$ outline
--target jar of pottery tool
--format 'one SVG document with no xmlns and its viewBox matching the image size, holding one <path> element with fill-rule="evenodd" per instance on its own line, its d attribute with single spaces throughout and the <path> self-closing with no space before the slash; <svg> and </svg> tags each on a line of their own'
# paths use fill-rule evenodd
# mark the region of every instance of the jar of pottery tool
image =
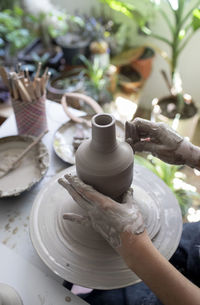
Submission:
<svg viewBox="0 0 200 305">
<path fill-rule="evenodd" d="M 46 96 L 44 95 L 39 98 L 28 101 L 15 100 L 13 103 L 12 101 L 16 121 L 18 132 L 18 134 L 23 135 L 28 135 L 37 136 L 43 131 L 47 129 L 46 111 L 45 106 Z"/>
<path fill-rule="evenodd" d="M 12 103 L 14 111 L 18 132 L 18 134 L 23 135 L 28 135 L 37 136 L 47 129 L 46 108 L 45 109 L 46 95 L 46 84 L 50 75 L 45 71 L 43 75 L 40 78 L 40 72 L 41 64 L 39 64 L 36 74 L 33 80 L 30 79 L 28 71 L 27 70 L 25 74 L 23 71 L 17 72 L 19 73 L 13 72 L 9 73 L 8 83 L 12 99 Z"/>
</svg>

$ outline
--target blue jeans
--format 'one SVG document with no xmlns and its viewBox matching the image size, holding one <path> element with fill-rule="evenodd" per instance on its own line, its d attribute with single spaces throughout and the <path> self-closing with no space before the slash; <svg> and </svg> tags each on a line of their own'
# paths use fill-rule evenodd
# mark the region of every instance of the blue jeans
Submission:
<svg viewBox="0 0 200 305">
<path fill-rule="evenodd" d="M 179 245 L 176 251 L 170 260 L 171 263 L 185 276 L 200 288 L 200 222 L 196 223 L 188 223 L 184 224 L 183 229 L 181 240 Z M 78 295 L 87 302 L 92 305 L 162 305 L 162 304 L 151 290 L 142 282 L 137 284 L 124 288 L 112 290 L 104 291 L 106 290 L 93 290 L 91 293 L 83 295 Z"/>
</svg>

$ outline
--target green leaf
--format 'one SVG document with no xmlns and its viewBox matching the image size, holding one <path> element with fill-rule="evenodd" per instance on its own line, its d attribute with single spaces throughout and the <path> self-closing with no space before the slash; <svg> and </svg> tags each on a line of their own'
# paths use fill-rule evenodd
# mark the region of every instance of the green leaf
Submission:
<svg viewBox="0 0 200 305">
<path fill-rule="evenodd" d="M 198 30 L 200 27 L 200 9 L 195 9 L 193 12 L 192 24 L 193 28 L 194 31 Z"/>
<path fill-rule="evenodd" d="M 186 216 L 188 209 L 192 204 L 192 198 L 189 193 L 188 193 L 184 190 L 180 189 L 182 190 L 175 191 L 174 193 L 177 199 L 181 209 L 182 215 L 183 217 Z"/>
<path fill-rule="evenodd" d="M 81 17 L 77 16 L 70 16 L 70 20 L 72 21 L 81 27 L 84 27 L 85 26 L 85 22 L 84 21 Z"/>
<path fill-rule="evenodd" d="M 154 165 L 148 160 L 138 155 L 135 155 L 134 157 L 134 161 L 139 164 L 147 168 L 153 172 L 157 175 L 158 175 L 157 171 Z"/>
<path fill-rule="evenodd" d="M 135 155 L 134 158 L 135 162 L 140 164 L 140 165 L 144 166 L 153 172 L 163 180 L 171 189 L 175 195 L 179 203 L 182 213 L 183 217 L 187 214 L 188 208 L 191 206 L 194 199 L 200 200 L 200 194 L 194 191 L 188 190 L 183 187 L 182 185 L 180 189 L 175 189 L 175 185 L 174 178 L 178 177 L 179 175 L 179 179 L 184 180 L 185 176 L 181 173 L 179 171 L 181 167 L 182 166 L 171 165 L 167 164 L 159 159 L 150 155 L 147 156 L 147 159 L 137 155 Z"/>
<path fill-rule="evenodd" d="M 122 1 L 116 0 L 101 0 L 101 2 L 108 4 L 112 9 L 121 13 L 122 13 L 128 17 L 132 18 L 132 11 L 134 11 L 135 7 L 133 5 L 124 3 Z"/>
<path fill-rule="evenodd" d="M 5 43 L 3 39 L 1 37 L 0 40 L 0 48 L 4 47 L 5 45 Z"/>
<path fill-rule="evenodd" d="M 181 40 L 185 38 L 186 34 L 186 33 L 185 29 L 181 29 L 178 36 L 179 40 Z"/>
<path fill-rule="evenodd" d="M 14 7 L 13 11 L 15 15 L 22 16 L 24 15 L 24 13 L 23 9 L 18 6 L 14 6 Z"/>
<path fill-rule="evenodd" d="M 130 18 L 135 20 L 140 27 L 144 26 L 145 22 L 145 18 L 136 8 L 133 4 L 122 2 L 124 1 L 116 0 L 99 0 L 105 4 L 109 5 L 109 7 L 116 11 L 121 13 Z"/>
<path fill-rule="evenodd" d="M 15 31 L 8 33 L 6 37 L 9 42 L 10 42 L 10 47 L 12 55 L 13 54 L 18 50 L 23 48 L 27 45 L 32 41 L 33 37 L 27 29 L 16 29 Z"/>
</svg>

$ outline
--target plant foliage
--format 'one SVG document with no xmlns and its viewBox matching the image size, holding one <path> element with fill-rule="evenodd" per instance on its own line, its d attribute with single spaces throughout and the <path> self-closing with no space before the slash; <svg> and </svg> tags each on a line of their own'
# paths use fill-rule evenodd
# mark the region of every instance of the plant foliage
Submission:
<svg viewBox="0 0 200 305">
<path fill-rule="evenodd" d="M 33 39 L 34 38 L 34 34 L 29 30 L 26 23 L 27 21 L 27 16 L 24 11 L 20 7 L 16 6 L 11 10 L 9 9 L 4 10 L 0 12 L 0 36 L 5 40 L 3 41 L 9 42 L 10 46 L 10 54 L 14 54 L 19 50 L 23 48 L 29 44 Z"/>
<path fill-rule="evenodd" d="M 149 20 L 140 14 L 140 18 L 138 18 L 138 12 L 133 3 L 137 4 L 137 0 L 132 0 L 131 5 L 129 0 L 100 0 L 100 1 L 109 5 L 112 9 L 121 13 L 134 20 L 138 25 L 140 29 L 141 33 L 154 38 L 163 42 L 170 48 L 171 52 L 171 58 L 166 57 L 169 64 L 170 62 L 172 85 L 173 93 L 177 95 L 177 100 L 178 112 L 182 114 L 185 104 L 182 87 L 179 86 L 176 80 L 179 78 L 177 70 L 178 70 L 178 60 L 181 53 L 190 40 L 193 35 L 200 27 L 200 11 L 199 7 L 200 3 L 200 0 L 195 1 L 194 5 L 190 6 L 190 1 L 180 0 L 176 1 L 177 6 L 174 6 L 174 2 L 170 0 L 166 0 L 171 14 L 170 18 L 160 4 L 160 6 L 158 11 L 167 26 L 171 36 L 169 39 L 164 36 L 157 33 L 153 31 L 149 25 L 150 24 Z M 155 1 L 149 0 L 148 3 L 152 3 Z"/>
<path fill-rule="evenodd" d="M 185 217 L 187 213 L 189 207 L 192 205 L 193 199 L 197 199 L 200 200 L 200 194 L 196 192 L 194 187 L 193 187 L 189 184 L 185 182 L 186 176 L 181 171 L 180 173 L 181 166 L 179 166 L 167 164 L 159 159 L 150 155 L 147 156 L 147 159 L 137 155 L 135 155 L 135 161 L 141 165 L 142 165 L 147 168 L 153 172 L 165 182 L 166 184 L 172 191 L 175 195 L 179 203 L 182 212 L 182 216 Z"/>
<path fill-rule="evenodd" d="M 144 10 L 139 9 L 138 6 L 139 1 L 135 0 L 134 1 L 122 0 L 101 0 L 99 1 L 105 4 L 106 4 L 112 9 L 123 14 L 127 17 L 132 19 L 141 27 L 143 27 L 146 23 L 148 20 L 150 16 L 150 10 L 151 12 L 154 7 L 155 9 L 155 2 L 153 1 L 147 0 L 143 0 L 143 4 L 149 6 L 149 10 L 145 10 L 147 11 L 145 13 Z"/>
<path fill-rule="evenodd" d="M 190 5 L 190 1 L 181 0 L 177 0 L 177 7 L 173 6 L 171 0 L 165 0 L 168 4 L 173 20 L 172 22 L 164 9 L 160 6 L 158 11 L 166 24 L 167 25 L 171 35 L 170 39 L 166 38 L 166 37 L 153 32 L 150 27 L 148 17 L 146 17 L 139 12 L 134 5 L 134 3 L 136 4 L 138 0 L 132 0 L 132 4 L 127 0 L 100 0 L 100 1 L 109 5 L 112 9 L 117 11 L 136 21 L 139 26 L 141 31 L 146 35 L 151 36 L 167 44 L 171 49 L 171 64 L 172 78 L 177 69 L 178 58 L 180 54 L 183 50 L 193 35 L 200 27 L 200 10 L 198 7 L 200 4 L 200 0 L 197 0 L 191 8 Z M 154 1 L 150 0 L 148 2 L 153 5 Z M 138 20 L 137 16 L 141 16 Z M 143 18 L 143 21 L 140 20 Z"/>
<path fill-rule="evenodd" d="M 109 99 L 109 102 L 111 98 L 112 98 L 110 93 L 108 91 L 107 87 L 108 83 L 108 79 L 106 75 L 107 69 L 108 68 L 102 68 L 97 58 L 94 58 L 94 62 L 89 60 L 85 57 L 86 56 L 80 55 L 80 59 L 84 65 L 85 67 L 82 71 L 85 73 L 86 77 L 85 79 L 86 93 L 94 98 L 95 100 L 100 101 L 103 99 Z"/>
</svg>

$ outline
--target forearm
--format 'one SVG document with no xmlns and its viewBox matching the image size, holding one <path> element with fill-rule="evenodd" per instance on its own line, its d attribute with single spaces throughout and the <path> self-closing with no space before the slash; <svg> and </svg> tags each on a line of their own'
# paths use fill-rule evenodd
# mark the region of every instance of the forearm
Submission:
<svg viewBox="0 0 200 305">
<path fill-rule="evenodd" d="M 176 153 L 179 157 L 183 159 L 184 164 L 188 165 L 190 167 L 200 170 L 200 148 L 192 144 L 191 142 L 187 141 L 184 139 L 179 146 L 176 152 Z"/>
<path fill-rule="evenodd" d="M 179 304 L 184 305 L 199 305 L 200 299 L 200 290 L 188 280 L 171 265 L 158 251 L 153 245 L 146 232 L 135 237 L 131 236 L 129 233 L 125 232 L 121 234 L 121 238 L 122 244 L 119 250 L 119 252 L 124 259 L 127 264 L 148 286 L 165 305 L 175 305 Z"/>
</svg>

